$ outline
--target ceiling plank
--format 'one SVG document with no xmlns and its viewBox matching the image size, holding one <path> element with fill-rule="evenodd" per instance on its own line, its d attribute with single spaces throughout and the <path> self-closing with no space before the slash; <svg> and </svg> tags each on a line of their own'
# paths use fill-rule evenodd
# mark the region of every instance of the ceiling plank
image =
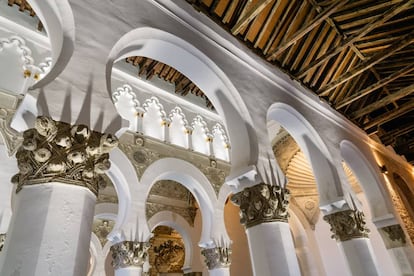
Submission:
<svg viewBox="0 0 414 276">
<path fill-rule="evenodd" d="M 271 22 L 282 0 L 276 0 L 274 3 L 272 8 L 271 11 L 266 19 L 265 23 L 261 29 L 257 38 L 254 44 L 254 48 L 257 48 L 259 45 Z"/>
<path fill-rule="evenodd" d="M 380 116 L 379 116 L 365 124 L 364 123 L 363 129 L 367 130 L 377 125 L 380 125 L 399 117 L 413 110 L 414 106 L 414 100 L 411 100 L 411 101 L 407 103 L 402 105 L 397 109 L 395 109 Z"/>
<path fill-rule="evenodd" d="M 281 53 L 308 33 L 340 8 L 345 5 L 348 1 L 348 0 L 344 1 L 340 0 L 333 4 L 327 9 L 321 13 L 306 26 L 301 29 L 294 34 L 290 39 L 291 40 L 287 41 L 273 51 L 268 54 L 266 58 L 267 59 L 269 60 L 278 55 Z"/>
<path fill-rule="evenodd" d="M 239 19 L 235 25 L 231 30 L 232 34 L 236 35 L 254 18 L 271 2 L 274 0 L 259 0 L 253 7 L 242 16 Z"/>
<path fill-rule="evenodd" d="M 300 71 L 296 76 L 300 78 L 304 77 L 307 73 L 310 70 L 314 67 L 318 66 L 325 62 L 336 55 L 348 46 L 354 43 L 368 33 L 390 19 L 394 16 L 402 11 L 407 8 L 414 3 L 414 0 L 410 0 L 399 5 L 397 5 L 387 11 L 368 24 L 357 33 L 344 40 L 338 47 L 332 48 L 324 55 L 312 62 L 307 66 Z"/>
<path fill-rule="evenodd" d="M 414 64 L 409 64 L 409 65 L 394 73 L 385 78 L 380 80 L 372 85 L 360 91 L 354 93 L 349 97 L 342 101 L 334 107 L 337 109 L 340 109 L 363 97 L 380 88 L 394 80 L 414 70 Z"/>
<path fill-rule="evenodd" d="M 410 86 L 403 88 L 398 91 L 379 100 L 351 114 L 350 118 L 354 119 L 358 118 L 364 115 L 371 113 L 371 112 L 391 103 L 393 101 L 395 101 L 411 94 L 414 92 L 414 84 L 410 85 Z"/>
<path fill-rule="evenodd" d="M 334 81 L 323 87 L 319 89 L 318 94 L 322 93 L 326 93 L 335 88 L 344 82 L 349 80 L 371 68 L 385 59 L 391 56 L 396 52 L 411 44 L 414 39 L 414 31 L 401 38 L 401 40 L 396 42 L 386 49 L 376 54 L 370 58 L 363 62 L 352 70 L 344 74 Z"/>
</svg>

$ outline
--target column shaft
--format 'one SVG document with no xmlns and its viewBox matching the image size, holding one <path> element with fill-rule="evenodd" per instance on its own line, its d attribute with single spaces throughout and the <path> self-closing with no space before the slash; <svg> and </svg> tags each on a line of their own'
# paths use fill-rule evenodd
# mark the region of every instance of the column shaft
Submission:
<svg viewBox="0 0 414 276">
<path fill-rule="evenodd" d="M 245 225 L 247 234 L 254 275 L 258 276 L 293 275 L 300 275 L 299 265 L 296 256 L 293 240 L 288 223 L 288 206 L 290 194 L 288 190 L 279 186 L 262 183 L 252 187 L 248 187 L 233 196 L 232 200 L 236 205 L 240 206 L 240 222 Z"/>
<path fill-rule="evenodd" d="M 373 250 L 368 238 L 357 238 L 337 243 L 344 254 L 352 275 L 370 276 L 379 275 L 379 273 L 377 270 L 377 264 L 374 255 Z"/>
<path fill-rule="evenodd" d="M 300 271 L 297 259 L 295 253 L 295 249 L 289 227 L 288 223 L 282 222 L 272 222 L 268 223 L 263 223 L 246 229 L 254 274 L 258 276 L 261 275 L 300 275 Z"/>
<path fill-rule="evenodd" d="M 373 250 L 368 238 L 369 229 L 365 228 L 365 218 L 363 213 L 358 210 L 349 209 L 330 214 L 324 216 L 324 220 L 328 222 L 331 225 L 332 237 L 336 239 L 339 247 L 344 254 L 346 260 L 349 268 L 353 275 L 370 276 L 379 275 L 376 261 L 374 255 Z"/>
<path fill-rule="evenodd" d="M 45 184 L 33 185 L 24 187 L 16 196 L 15 208 L 4 249 L 4 264 L 1 269 L 0 275 L 63 275 L 86 275 L 89 258 L 89 247 L 96 197 L 88 188 L 52 182 Z"/>
</svg>

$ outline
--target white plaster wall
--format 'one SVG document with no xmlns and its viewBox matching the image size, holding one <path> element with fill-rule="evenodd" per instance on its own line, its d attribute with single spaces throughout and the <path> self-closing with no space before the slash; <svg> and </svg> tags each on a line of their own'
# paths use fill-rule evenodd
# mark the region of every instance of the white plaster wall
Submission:
<svg viewBox="0 0 414 276">
<path fill-rule="evenodd" d="M 12 176 L 18 172 L 17 163 L 14 157 L 7 157 L 7 151 L 6 146 L 0 143 L 0 233 L 6 233 L 8 228 L 12 213 L 12 194 L 13 186 L 10 181 Z"/>
<path fill-rule="evenodd" d="M 248 242 L 244 226 L 240 225 L 239 211 L 239 207 L 236 206 L 229 201 L 225 206 L 224 212 L 226 228 L 229 236 L 232 241 L 232 246 L 231 244 L 232 252 L 232 262 L 230 268 L 230 275 L 241 276 L 249 276 L 253 275 L 250 257 Z"/>
</svg>

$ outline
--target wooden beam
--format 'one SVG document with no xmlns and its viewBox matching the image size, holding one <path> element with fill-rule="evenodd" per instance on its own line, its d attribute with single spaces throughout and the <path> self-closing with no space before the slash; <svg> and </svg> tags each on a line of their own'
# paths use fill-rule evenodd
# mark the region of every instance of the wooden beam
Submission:
<svg viewBox="0 0 414 276">
<path fill-rule="evenodd" d="M 373 127 L 373 126 L 380 125 L 392 120 L 392 119 L 397 118 L 413 110 L 414 106 L 414 100 L 402 105 L 398 108 L 379 116 L 375 118 L 369 122 L 363 125 L 363 129 L 367 130 Z"/>
<path fill-rule="evenodd" d="M 279 6 L 282 1 L 280 0 L 276 0 L 274 3 L 272 8 L 265 21 L 264 25 L 262 26 L 258 36 L 257 36 L 254 44 L 254 48 L 257 48 L 259 45 L 265 33 L 269 26 L 269 25 Z"/>
<path fill-rule="evenodd" d="M 414 39 L 414 31 L 403 37 L 398 41 L 393 44 L 383 51 L 380 52 L 363 62 L 352 70 L 340 76 L 339 78 L 322 88 L 317 92 L 318 94 L 322 93 L 326 93 L 330 91 L 345 82 L 349 80 L 371 68 L 385 59 L 391 56 L 396 52 L 411 44 Z"/>
<path fill-rule="evenodd" d="M 362 116 L 370 113 L 384 106 L 389 104 L 393 101 L 395 101 L 411 94 L 414 92 L 414 84 L 410 85 L 410 86 L 403 88 L 398 91 L 379 100 L 351 114 L 350 118 L 354 119 L 358 118 Z"/>
<path fill-rule="evenodd" d="M 290 40 L 285 42 L 267 55 L 266 59 L 271 59 L 281 53 L 308 33 L 340 8 L 346 4 L 349 0 L 340 0 L 334 3 L 310 22 L 309 24 L 298 31 L 290 38 Z"/>
<path fill-rule="evenodd" d="M 344 49 L 354 43 L 368 33 L 393 17 L 414 3 L 414 0 L 411 0 L 407 2 L 403 2 L 399 5 L 397 5 L 387 11 L 368 24 L 357 33 L 344 40 L 338 47 L 333 48 L 301 70 L 296 76 L 300 78 L 304 77 L 308 71 L 315 67 L 320 65 L 336 55 Z"/>
<path fill-rule="evenodd" d="M 345 99 L 339 103 L 335 106 L 336 109 L 340 109 L 363 97 L 380 88 L 392 81 L 414 70 L 414 64 L 409 64 L 409 65 L 385 78 L 380 80 L 376 83 L 373 84 L 362 90 L 358 91 L 354 93 L 349 97 Z"/>
<path fill-rule="evenodd" d="M 231 30 L 231 31 L 233 35 L 237 35 L 242 29 L 244 27 L 254 18 L 271 2 L 274 0 L 259 0 L 253 7 L 242 16 L 239 19 L 235 25 Z"/>
<path fill-rule="evenodd" d="M 389 131 L 384 135 L 380 137 L 382 142 L 386 145 L 391 144 L 395 137 L 401 136 L 411 132 L 414 131 L 414 124 L 410 123 L 404 126 L 404 127 Z"/>
</svg>

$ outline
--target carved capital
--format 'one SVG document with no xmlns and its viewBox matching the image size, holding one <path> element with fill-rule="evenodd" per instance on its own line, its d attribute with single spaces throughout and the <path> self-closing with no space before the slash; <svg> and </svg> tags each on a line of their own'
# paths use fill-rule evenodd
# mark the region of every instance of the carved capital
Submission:
<svg viewBox="0 0 414 276">
<path fill-rule="evenodd" d="M 290 195 L 289 190 L 278 186 L 261 183 L 252 187 L 246 188 L 242 191 L 233 195 L 232 202 L 240 207 L 240 223 L 244 225 L 248 228 L 262 223 L 278 221 L 284 222 L 288 222 L 288 207 Z"/>
<path fill-rule="evenodd" d="M 345 241 L 357 238 L 368 238 L 369 229 L 365 227 L 365 218 L 363 212 L 356 210 L 345 210 L 324 216 L 324 220 L 328 222 L 331 226 L 332 238 L 338 241 Z"/>
<path fill-rule="evenodd" d="M 7 234 L 3 233 L 1 234 L 0 235 L 0 252 L 1 252 L 4 246 L 5 241 L 6 237 L 6 235 Z"/>
<path fill-rule="evenodd" d="M 231 262 L 231 255 L 232 251 L 230 248 L 216 247 L 214 248 L 207 248 L 202 250 L 201 253 L 205 258 L 205 262 L 209 270 L 211 270 L 219 268 L 225 268 L 230 266 Z"/>
<path fill-rule="evenodd" d="M 396 224 L 397 225 L 392 225 L 384 227 L 379 229 L 379 231 L 382 237 L 387 248 L 403 247 L 407 244 L 406 237 L 404 231 L 400 225 Z"/>
<path fill-rule="evenodd" d="M 148 256 L 148 250 L 150 247 L 150 242 L 127 241 L 123 241 L 112 246 L 111 249 L 112 254 L 113 262 L 112 262 L 114 269 L 124 268 L 126 267 L 133 266 L 142 267 Z"/>
<path fill-rule="evenodd" d="M 85 125 L 72 125 L 65 123 L 56 121 L 47 117 L 41 116 L 36 119 L 35 128 L 27 130 L 23 133 L 23 142 L 16 155 L 20 172 L 11 179 L 17 186 L 16 192 L 20 191 L 24 185 L 40 184 L 50 182 L 59 182 L 87 187 L 96 195 L 98 194 L 99 186 L 105 183 L 101 175 L 110 168 L 109 152 L 118 145 L 118 141 L 115 136 L 108 134 L 102 134 L 91 130 Z"/>
</svg>

